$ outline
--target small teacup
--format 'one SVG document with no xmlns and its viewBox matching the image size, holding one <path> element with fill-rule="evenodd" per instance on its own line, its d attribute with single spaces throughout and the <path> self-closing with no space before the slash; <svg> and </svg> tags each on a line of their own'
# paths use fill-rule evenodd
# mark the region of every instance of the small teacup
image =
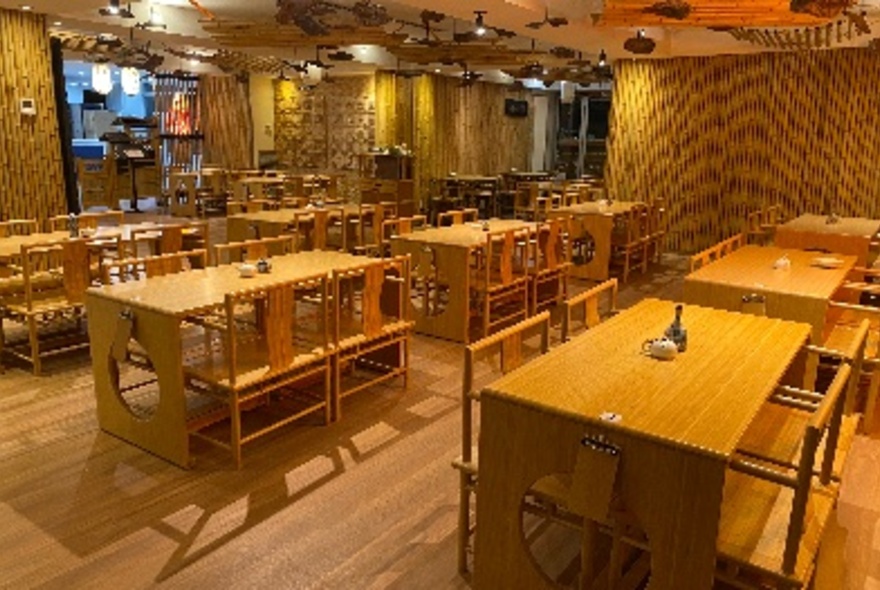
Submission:
<svg viewBox="0 0 880 590">
<path fill-rule="evenodd" d="M 253 264 L 247 263 L 243 263 L 238 267 L 240 278 L 249 278 L 253 277 L 257 274 L 258 268 Z"/>
<path fill-rule="evenodd" d="M 660 360 L 671 360 L 675 358 L 678 352 L 678 348 L 674 341 L 665 337 L 655 339 L 651 339 L 644 342 L 642 347 L 643 353 Z"/>
</svg>

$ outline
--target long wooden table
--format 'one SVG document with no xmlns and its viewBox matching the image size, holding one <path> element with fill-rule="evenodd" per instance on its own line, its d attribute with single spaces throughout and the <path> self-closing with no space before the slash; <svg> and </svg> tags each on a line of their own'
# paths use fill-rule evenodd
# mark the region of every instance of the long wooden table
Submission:
<svg viewBox="0 0 880 590">
<path fill-rule="evenodd" d="M 349 270 L 364 264 L 365 258 L 337 252 L 304 252 L 297 254 L 273 258 L 273 271 L 269 274 L 259 274 L 251 278 L 240 278 L 236 265 L 225 265 L 148 279 L 93 288 L 88 291 L 86 302 L 99 426 L 104 430 L 173 463 L 186 468 L 190 465 L 187 406 L 183 370 L 182 322 L 186 316 L 222 305 L 226 294 L 245 288 L 256 288 L 339 270 Z M 120 397 L 111 353 L 123 313 L 131 314 L 134 326 L 131 337 L 141 345 L 150 359 L 158 382 L 159 401 L 151 418 L 136 416 Z"/>
<path fill-rule="evenodd" d="M 551 475 L 572 473 L 584 436 L 603 437 L 621 451 L 613 486 L 625 511 L 636 519 L 649 538 L 652 590 L 701 590 L 713 587 L 715 548 L 726 467 L 742 435 L 811 335 L 809 325 L 686 305 L 683 318 L 689 334 L 688 350 L 669 363 L 655 360 L 641 353 L 644 340 L 662 335 L 674 316 L 674 303 L 647 299 L 490 385 L 481 394 L 480 466 L 473 587 L 480 589 L 532 590 L 555 587 L 533 566 L 523 534 L 520 515 L 524 493 L 539 479 Z M 610 411 L 621 418 L 612 423 L 601 416 Z"/>
<path fill-rule="evenodd" d="M 469 266 L 473 250 L 485 248 L 487 232 L 483 231 L 481 223 L 467 223 L 440 228 L 433 228 L 391 238 L 391 248 L 394 256 L 410 254 L 412 258 L 413 277 L 430 276 L 436 277 L 435 292 L 446 291 L 446 299 L 431 298 L 426 304 L 419 308 L 411 301 L 416 332 L 460 342 L 469 342 L 470 292 L 470 279 Z M 535 225 L 526 221 L 493 219 L 488 221 L 490 231 L 514 230 Z"/>
<path fill-rule="evenodd" d="M 229 241 L 234 242 L 257 238 L 273 237 L 283 234 L 298 217 L 309 216 L 317 210 L 313 208 L 301 208 L 297 209 L 286 209 L 270 210 L 227 216 L 227 236 Z M 361 210 L 360 206 L 353 204 L 325 206 L 331 218 L 346 217 L 359 214 Z M 343 240 L 343 248 L 347 250 L 348 241 L 354 238 L 348 231 Z"/>
<path fill-rule="evenodd" d="M 871 242 L 880 231 L 880 220 L 844 217 L 838 218 L 837 223 L 827 223 L 827 216 L 805 214 L 777 227 L 774 240 L 776 247 L 803 249 L 820 248 L 832 252 L 857 256 L 857 265 L 863 267 L 867 265 Z"/>
<path fill-rule="evenodd" d="M 856 263 L 856 256 L 836 255 L 842 262 L 840 268 L 828 269 L 814 266 L 812 262 L 823 254 L 776 247 L 746 246 L 715 262 L 701 268 L 684 278 L 683 297 L 685 302 L 738 312 L 742 307 L 742 296 L 753 294 L 765 295 L 767 316 L 771 317 L 807 323 L 813 327 L 813 336 L 816 342 L 821 342 L 824 334 L 828 304 Z M 784 255 L 789 258 L 791 266 L 788 270 L 774 268 L 774 262 Z"/>
<path fill-rule="evenodd" d="M 585 251 L 581 253 L 575 251 L 573 255 L 572 276 L 590 280 L 603 281 L 609 278 L 609 269 L 612 251 L 612 238 L 615 216 L 625 215 L 638 203 L 613 201 L 609 205 L 598 202 L 583 203 L 554 209 L 548 212 L 548 217 L 553 218 L 570 216 L 573 220 L 571 235 L 573 240 L 583 243 Z"/>
</svg>

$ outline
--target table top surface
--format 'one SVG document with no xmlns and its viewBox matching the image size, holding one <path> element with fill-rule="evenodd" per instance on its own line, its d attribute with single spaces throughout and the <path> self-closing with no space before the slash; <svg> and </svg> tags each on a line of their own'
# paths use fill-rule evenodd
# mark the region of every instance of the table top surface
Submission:
<svg viewBox="0 0 880 590">
<path fill-rule="evenodd" d="M 880 232 L 880 220 L 875 220 L 864 218 L 840 217 L 836 223 L 826 223 L 827 215 L 804 214 L 781 225 L 777 230 L 827 234 L 850 235 L 870 238 Z"/>
<path fill-rule="evenodd" d="M 658 361 L 641 352 L 644 341 L 661 336 L 674 318 L 674 302 L 647 299 L 498 380 L 483 390 L 483 395 L 498 397 L 607 428 L 618 429 L 718 457 L 729 457 L 748 426 L 809 337 L 811 329 L 809 325 L 686 305 L 682 320 L 688 332 L 688 350 L 670 361 Z M 600 418 L 609 411 L 621 417 L 619 422 L 611 423 Z"/>
<path fill-rule="evenodd" d="M 344 205 L 332 205 L 321 208 L 296 208 L 272 210 L 265 210 L 257 212 L 232 215 L 228 216 L 229 219 L 237 219 L 260 222 L 289 223 L 293 221 L 295 217 L 302 215 L 308 215 L 320 210 L 327 210 L 332 214 L 341 210 L 348 214 L 360 212 L 360 206 L 352 204 L 346 204 Z"/>
<path fill-rule="evenodd" d="M 686 276 L 684 281 L 697 281 L 728 285 L 747 289 L 752 288 L 762 291 L 828 299 L 835 293 L 857 261 L 857 257 L 837 254 L 829 255 L 801 250 L 773 247 L 745 246 L 721 259 L 711 263 Z M 841 268 L 830 269 L 813 266 L 813 261 L 817 258 L 830 256 L 843 261 Z M 774 262 L 784 255 L 789 258 L 791 265 L 788 270 L 774 269 Z"/>
<path fill-rule="evenodd" d="M 13 236 L 0 238 L 0 258 L 6 258 L 18 255 L 22 246 L 27 246 L 44 243 L 58 243 L 69 239 L 69 231 L 57 231 L 48 233 L 35 233 L 24 236 Z"/>
<path fill-rule="evenodd" d="M 627 213 L 636 205 L 642 203 L 630 202 L 612 201 L 610 204 L 597 202 L 586 202 L 558 208 L 556 211 L 564 214 L 579 215 L 618 215 Z"/>
<path fill-rule="evenodd" d="M 300 279 L 322 274 L 329 274 L 334 270 L 352 269 L 377 260 L 366 257 L 331 251 L 309 251 L 272 258 L 272 272 L 247 278 L 240 277 L 237 264 L 224 265 L 135 281 L 91 288 L 88 294 L 129 305 L 158 311 L 171 315 L 183 315 L 223 304 L 225 295 L 239 290 L 271 286 L 281 282 Z"/>
<path fill-rule="evenodd" d="M 455 246 L 469 248 L 479 247 L 486 244 L 486 236 L 488 232 L 483 231 L 481 222 L 456 224 L 448 227 L 430 228 L 403 235 L 392 237 L 392 243 L 396 240 L 407 242 Z M 490 219 L 489 224 L 489 231 L 497 231 L 516 230 L 535 226 L 534 222 L 506 219 Z"/>
<path fill-rule="evenodd" d="M 235 182 L 246 185 L 255 184 L 282 184 L 285 182 L 285 178 L 281 177 L 267 177 L 262 176 L 258 177 L 249 177 L 240 179 Z"/>
<path fill-rule="evenodd" d="M 496 182 L 500 179 L 496 176 L 468 175 L 456 175 L 454 176 L 448 176 L 443 179 L 446 183 L 465 182 Z"/>
</svg>

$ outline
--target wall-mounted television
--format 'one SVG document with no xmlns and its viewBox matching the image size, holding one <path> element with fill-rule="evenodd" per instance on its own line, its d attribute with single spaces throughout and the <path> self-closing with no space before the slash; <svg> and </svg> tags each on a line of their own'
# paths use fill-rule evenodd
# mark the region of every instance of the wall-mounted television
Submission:
<svg viewBox="0 0 880 590">
<path fill-rule="evenodd" d="M 513 117 L 527 117 L 529 109 L 527 100 L 507 99 L 505 101 L 505 115 Z"/>
</svg>

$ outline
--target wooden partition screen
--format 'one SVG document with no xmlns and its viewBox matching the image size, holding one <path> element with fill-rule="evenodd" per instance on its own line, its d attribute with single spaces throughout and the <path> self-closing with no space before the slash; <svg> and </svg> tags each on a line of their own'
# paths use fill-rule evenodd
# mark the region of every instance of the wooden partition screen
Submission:
<svg viewBox="0 0 880 590">
<path fill-rule="evenodd" d="M 12 218 L 34 218 L 43 219 L 66 212 L 65 186 L 62 166 L 59 127 L 52 75 L 50 46 L 43 16 L 27 12 L 0 10 L 0 77 L 3 87 L 0 99 L 0 220 Z M 21 99 L 34 99 L 35 115 L 22 114 Z"/>
<path fill-rule="evenodd" d="M 620 199 L 666 198 L 669 205 L 670 249 L 695 252 L 742 229 L 747 212 L 766 204 L 781 204 L 787 217 L 809 212 L 875 217 L 880 213 L 880 56 L 867 48 L 838 50 L 616 62 L 606 176 L 611 194 Z"/>
<path fill-rule="evenodd" d="M 200 80 L 200 103 L 202 125 L 204 132 L 203 163 L 234 169 L 249 169 L 253 167 L 253 138 L 254 134 L 248 85 L 234 76 L 202 76 Z"/>
<path fill-rule="evenodd" d="M 418 189 L 423 197 L 430 178 L 446 177 L 449 173 L 495 175 L 513 168 L 528 170 L 532 144 L 533 121 L 531 93 L 524 90 L 513 90 L 507 85 L 480 82 L 462 88 L 460 79 L 445 76 L 425 75 L 415 78 L 396 77 L 391 73 L 380 72 L 376 76 L 377 143 L 384 146 L 405 143 L 415 151 L 415 175 Z M 505 116 L 504 107 L 506 98 L 528 100 L 530 108 L 529 117 L 513 118 Z"/>
</svg>

